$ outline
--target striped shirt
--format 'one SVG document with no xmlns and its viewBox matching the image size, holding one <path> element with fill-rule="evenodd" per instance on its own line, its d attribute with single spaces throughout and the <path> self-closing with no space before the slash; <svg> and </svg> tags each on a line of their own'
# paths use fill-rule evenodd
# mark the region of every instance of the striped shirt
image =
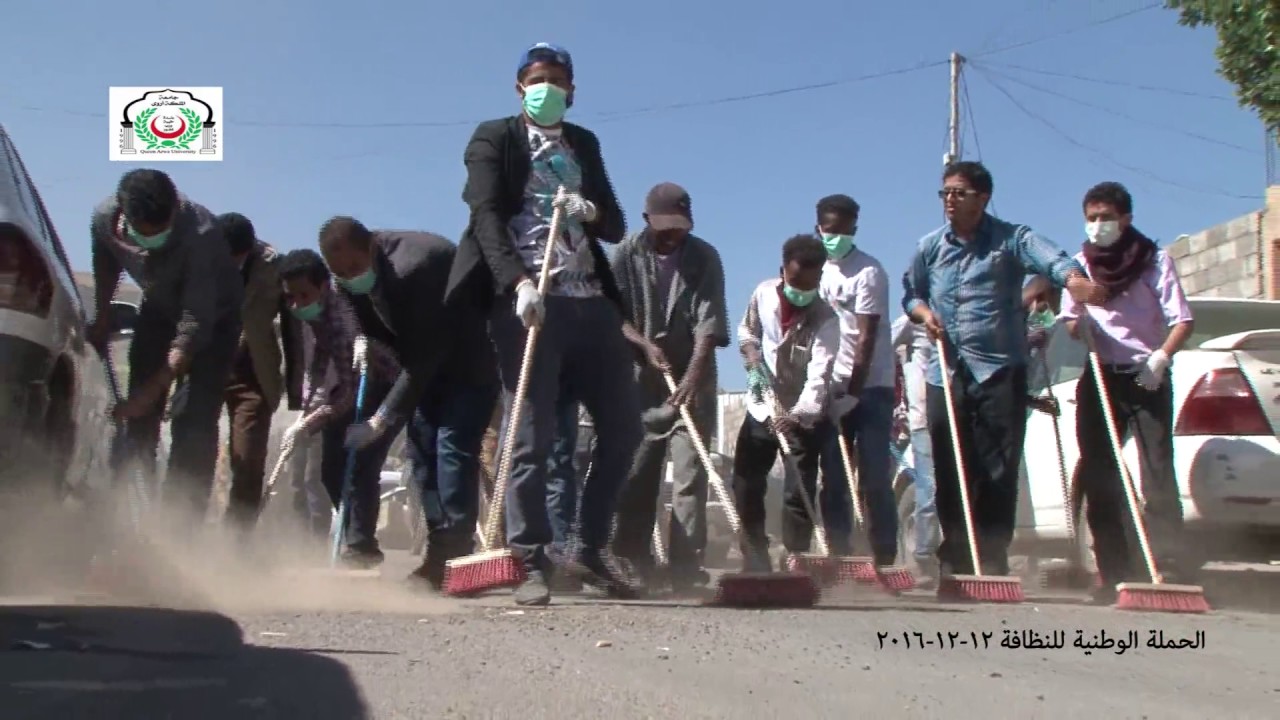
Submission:
<svg viewBox="0 0 1280 720">
<path fill-rule="evenodd" d="M 311 360 L 304 378 L 303 412 L 313 412 L 323 405 L 328 405 L 333 417 L 340 417 L 353 410 L 359 378 L 354 365 L 354 339 L 361 334 L 359 321 L 350 302 L 342 293 L 329 291 L 325 294 L 321 315 L 307 323 L 314 338 Z M 394 352 L 383 343 L 373 338 L 368 338 L 369 379 L 388 385 L 395 380 L 400 371 L 400 365 Z M 319 402 L 318 396 L 323 392 L 326 376 L 333 378 L 324 402 Z M 368 408 L 362 408 L 362 415 L 367 415 Z"/>
<path fill-rule="evenodd" d="M 1028 228 L 985 214 L 973 239 L 965 243 L 954 236 L 949 223 L 921 238 L 906 278 L 903 308 L 909 313 L 922 304 L 932 309 L 945 330 L 949 362 L 956 363 L 955 351 L 977 381 L 982 383 L 1004 367 L 1023 367 L 1027 362 L 1026 312 L 1021 301 L 1025 275 L 1042 274 L 1059 287 L 1064 287 L 1069 273 L 1084 273 L 1079 264 L 1051 241 Z M 927 383 L 941 386 L 941 370 L 936 356 L 929 360 Z"/>
</svg>

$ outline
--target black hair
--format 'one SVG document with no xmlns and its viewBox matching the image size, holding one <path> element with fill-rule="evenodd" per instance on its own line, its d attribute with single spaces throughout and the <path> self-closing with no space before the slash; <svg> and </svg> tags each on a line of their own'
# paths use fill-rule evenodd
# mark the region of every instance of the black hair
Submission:
<svg viewBox="0 0 1280 720">
<path fill-rule="evenodd" d="M 319 244 L 322 252 L 333 248 L 340 244 L 348 244 L 359 250 L 366 251 L 371 247 L 373 240 L 372 232 L 359 221 L 349 216 L 335 216 L 324 223 L 319 232 Z"/>
<path fill-rule="evenodd" d="M 818 215 L 833 213 L 843 218 L 849 218 L 856 219 L 860 213 L 860 206 L 852 197 L 842 194 L 833 194 L 819 200 L 816 207 Z"/>
<path fill-rule="evenodd" d="M 177 189 L 170 176 L 160 170 L 141 168 L 128 171 L 120 179 L 117 190 L 117 201 L 127 221 L 153 225 L 166 224 L 170 222 L 179 203 Z"/>
<path fill-rule="evenodd" d="M 1122 184 L 1112 181 L 1106 181 L 1098 184 L 1089 189 L 1085 194 L 1082 205 L 1084 208 L 1093 203 L 1104 203 L 1112 205 L 1119 214 L 1124 215 L 1132 214 L 1132 197 L 1130 193 Z"/>
<path fill-rule="evenodd" d="M 322 285 L 330 279 L 330 272 L 319 254 L 312 249 L 298 249 L 286 253 L 278 262 L 278 272 L 282 281 L 304 278 L 317 285 Z"/>
<path fill-rule="evenodd" d="M 793 262 L 805 269 L 821 268 L 827 260 L 827 252 L 821 240 L 810 233 L 792 236 L 783 244 L 783 262 L 784 266 Z"/>
<path fill-rule="evenodd" d="M 966 180 L 973 190 L 981 194 L 992 195 L 994 183 L 991 173 L 982 163 L 974 161 L 959 161 L 948 164 L 944 169 L 942 177 L 943 181 L 952 177 L 959 176 Z"/>
<path fill-rule="evenodd" d="M 229 212 L 217 216 L 216 221 L 233 255 L 242 255 L 252 250 L 257 240 L 255 228 L 250 220 L 242 214 L 234 212 Z"/>
</svg>

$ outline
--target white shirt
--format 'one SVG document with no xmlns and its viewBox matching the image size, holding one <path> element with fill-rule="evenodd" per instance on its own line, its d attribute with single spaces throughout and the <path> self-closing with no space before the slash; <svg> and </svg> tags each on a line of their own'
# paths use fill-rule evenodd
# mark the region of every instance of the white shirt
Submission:
<svg viewBox="0 0 1280 720">
<path fill-rule="evenodd" d="M 844 257 L 838 260 L 829 260 L 824 267 L 820 288 L 822 298 L 835 310 L 840 322 L 841 339 L 832 375 L 832 384 L 836 390 L 847 387 L 853 368 L 856 349 L 860 341 L 857 319 L 857 315 L 874 315 L 880 318 L 875 338 L 875 343 L 865 384 L 867 388 L 893 388 L 895 384 L 894 352 L 889 321 L 889 282 L 888 275 L 879 261 L 855 247 Z"/>
<path fill-rule="evenodd" d="M 835 314 L 826 308 L 812 307 L 809 312 L 829 313 L 816 329 L 809 347 L 809 358 L 803 370 L 779 359 L 779 347 L 789 336 L 783 333 L 780 314 L 779 279 L 770 279 L 758 285 L 753 294 L 743 319 L 738 328 L 739 346 L 754 342 L 759 345 L 764 363 L 779 385 L 774 391 L 779 395 L 798 397 L 789 411 L 802 425 L 813 426 L 827 410 L 828 392 L 835 352 L 840 342 L 840 326 Z M 748 403 L 747 411 L 757 420 L 762 422 L 772 415 L 772 408 L 758 407 Z"/>
</svg>

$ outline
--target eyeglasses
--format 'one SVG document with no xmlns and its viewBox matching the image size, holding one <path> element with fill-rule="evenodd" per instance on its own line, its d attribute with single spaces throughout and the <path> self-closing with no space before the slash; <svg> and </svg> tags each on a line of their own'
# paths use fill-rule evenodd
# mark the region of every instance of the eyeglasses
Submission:
<svg viewBox="0 0 1280 720">
<path fill-rule="evenodd" d="M 945 188 L 938 191 L 937 195 L 941 199 L 945 199 L 949 197 L 954 197 L 962 200 L 979 194 L 972 189 L 958 188 Z"/>
</svg>

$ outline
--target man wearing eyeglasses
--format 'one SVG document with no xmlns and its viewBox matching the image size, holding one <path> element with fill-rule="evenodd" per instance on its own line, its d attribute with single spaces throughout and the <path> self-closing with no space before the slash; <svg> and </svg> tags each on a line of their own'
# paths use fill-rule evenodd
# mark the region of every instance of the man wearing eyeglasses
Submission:
<svg viewBox="0 0 1280 720">
<path fill-rule="evenodd" d="M 943 173 L 943 188 L 939 191 L 948 223 L 920 239 L 905 286 L 903 309 L 926 330 L 933 341 L 941 339 L 953 377 L 944 380 L 936 354 L 928 361 L 927 415 L 934 455 L 937 511 L 944 538 L 937 552 L 942 574 L 974 574 L 968 550 L 958 476 L 942 383 L 950 381 L 972 506 L 982 575 L 1008 575 L 1008 549 L 1015 523 L 1018 483 L 1027 415 L 1027 314 L 1021 298 L 1026 274 L 1041 274 L 1081 303 L 1099 304 L 1106 298 L 1103 290 L 1087 278 L 1079 264 L 1053 243 L 1026 226 L 998 219 L 986 211 L 994 189 L 990 172 L 978 162 L 948 164 Z"/>
</svg>

